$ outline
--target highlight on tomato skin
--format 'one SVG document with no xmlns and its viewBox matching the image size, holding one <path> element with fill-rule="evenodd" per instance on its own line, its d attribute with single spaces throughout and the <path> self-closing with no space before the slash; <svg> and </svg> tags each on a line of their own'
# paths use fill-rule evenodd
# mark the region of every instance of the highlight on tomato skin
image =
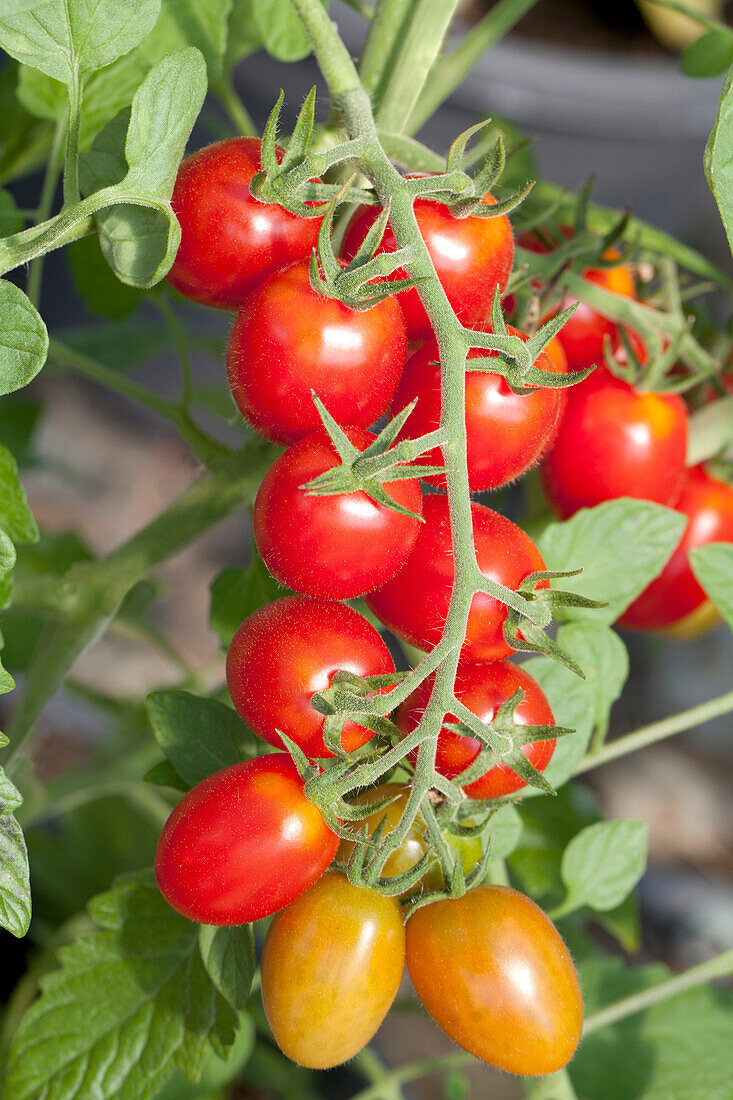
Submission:
<svg viewBox="0 0 733 1100">
<path fill-rule="evenodd" d="M 553 444 L 565 404 L 565 390 L 560 388 L 539 388 L 528 394 L 515 394 L 503 377 L 485 370 L 471 370 L 469 364 L 465 377 L 465 399 L 469 486 L 472 491 L 491 490 L 514 480 L 535 466 Z M 413 439 L 438 428 L 441 412 L 441 376 L 437 343 L 433 340 L 419 348 L 408 360 L 393 399 L 391 414 L 395 414 L 416 400 L 416 405 L 400 434 L 399 439 Z M 566 372 L 557 355 L 565 356 L 558 344 L 554 359 L 543 351 L 534 366 L 549 374 Z M 421 463 L 443 466 L 445 461 L 439 447 L 421 456 Z M 468 354 L 468 360 L 497 354 L 472 347 Z M 475 331 L 492 332 L 492 324 L 486 322 L 473 325 Z M 526 341 L 526 336 L 513 326 L 507 326 L 508 332 Z M 426 480 L 445 487 L 444 474 Z"/>
<path fill-rule="evenodd" d="M 407 347 L 403 314 L 394 298 L 386 298 L 364 311 L 354 310 L 336 299 L 317 293 L 311 286 L 308 262 L 297 262 L 270 275 L 244 302 L 237 315 L 228 341 L 227 366 L 231 392 L 245 420 L 259 433 L 273 442 L 288 444 L 323 426 L 312 396 L 314 391 L 341 426 L 368 428 L 386 411 L 404 366 Z"/>
<path fill-rule="evenodd" d="M 237 925 L 265 918 L 295 899 L 324 873 L 337 852 L 339 840 L 327 825 L 318 808 L 305 796 L 303 783 L 290 757 L 281 752 L 234 764 L 200 782 L 182 797 L 163 827 L 155 858 L 155 875 L 162 894 L 172 907 L 192 921 L 217 926 Z"/>
<path fill-rule="evenodd" d="M 335 672 L 342 670 L 364 677 L 394 673 L 394 664 L 387 647 L 377 631 L 363 616 L 346 604 L 296 595 L 282 598 L 264 606 L 248 617 L 236 632 L 227 654 L 226 675 L 229 692 L 236 709 L 248 727 L 267 743 L 282 749 L 280 730 L 297 744 L 310 759 L 333 756 L 323 741 L 324 716 L 311 706 L 313 693 L 328 690 Z M 368 729 L 348 720 L 344 725 L 341 738 L 342 746 L 348 753 L 366 743 L 374 734 Z"/>
<path fill-rule="evenodd" d="M 568 518 L 580 509 L 625 496 L 653 501 L 668 506 L 674 505 L 684 480 L 688 432 L 688 413 L 684 402 L 678 394 L 639 391 L 603 366 L 568 391 L 566 407 L 554 445 L 540 466 L 541 480 L 550 504 L 562 519 Z"/>
<path fill-rule="evenodd" d="M 429 199 L 417 199 L 414 204 L 414 212 L 420 232 L 426 244 L 439 279 L 458 318 L 466 325 L 472 325 L 488 316 L 497 286 L 502 290 L 506 287 L 512 268 L 514 256 L 514 238 L 510 220 L 504 215 L 486 218 L 471 216 L 460 218 L 453 216 L 446 205 Z M 403 312 L 409 340 L 420 341 L 433 339 L 432 325 L 414 287 L 398 293 L 396 298 Z M 341 255 L 349 261 L 354 257 L 380 213 L 379 207 L 363 206 L 358 208 L 348 225 L 342 242 Z M 392 252 L 397 250 L 397 243 L 389 224 L 376 252 Z M 404 279 L 407 275 L 401 268 L 388 277 L 393 280 Z M 496 200 L 487 192 L 481 202 L 493 206 Z M 412 174 L 409 179 L 421 174 Z"/>
<path fill-rule="evenodd" d="M 700 465 L 686 470 L 681 493 L 675 505 L 676 510 L 687 517 L 688 522 L 678 545 L 662 571 L 620 617 L 619 625 L 642 631 L 664 631 L 683 640 L 698 636 L 719 622 L 719 617 L 693 572 L 688 556 L 690 549 L 712 543 L 733 543 L 733 488 L 710 474 Z"/>
<path fill-rule="evenodd" d="M 552 710 L 540 686 L 527 671 L 509 661 L 474 663 L 462 661 L 458 667 L 455 683 L 455 697 L 486 724 L 491 723 L 501 705 L 519 689 L 524 693 L 513 714 L 513 722 L 518 725 L 555 725 Z M 478 739 L 458 733 L 444 726 L 439 735 L 436 758 L 436 769 L 449 779 L 453 779 L 474 762 L 482 748 Z M 515 792 L 528 785 L 507 763 L 499 762 L 478 779 L 462 788 L 466 795 L 474 799 L 495 799 Z M 434 676 L 422 682 L 399 708 L 395 721 L 405 736 L 416 728 L 425 710 L 433 685 Z M 553 738 L 524 745 L 521 750 L 538 771 L 544 771 L 552 757 L 557 743 Z M 454 723 L 458 721 L 455 715 L 447 714 L 445 723 Z"/>
<path fill-rule="evenodd" d="M 313 1069 L 326 1069 L 343 1063 L 359 1052 L 373 1037 L 391 1007 L 403 974 L 405 957 L 405 932 L 398 900 L 352 885 L 341 873 L 327 872 L 318 882 L 274 918 L 266 936 L 261 965 L 263 1007 L 277 1045 L 292 1061 Z"/>
<path fill-rule="evenodd" d="M 510 887 L 479 885 L 460 898 L 435 901 L 415 910 L 406 924 L 406 955 L 408 971 L 418 997 L 437 1025 L 456 1043 L 482 1061 L 504 1071 L 525 1076 L 545 1076 L 559 1071 L 569 1063 L 580 1040 L 583 1021 L 582 995 L 574 964 L 563 940 L 543 911 L 532 900 Z"/>
<path fill-rule="evenodd" d="M 391 580 L 364 597 L 367 605 L 388 628 L 417 648 L 428 649 L 437 644 L 440 639 L 447 615 L 454 575 L 454 567 L 447 497 L 438 493 L 424 496 L 423 521 L 416 542 L 404 568 Z M 474 501 L 471 508 L 478 567 L 487 578 L 516 590 L 529 574 L 545 570 L 545 564 L 535 544 L 520 528 L 498 513 Z M 503 628 L 507 615 L 507 605 L 484 593 L 476 593 L 472 602 L 462 654 L 463 660 L 490 661 L 509 656 L 516 649 L 505 640 Z M 548 581 L 537 582 L 536 589 L 548 588 Z"/>
<path fill-rule="evenodd" d="M 254 505 L 254 540 L 269 571 L 284 586 L 310 596 L 338 600 L 359 597 L 385 583 L 403 568 L 418 536 L 423 497 L 417 478 L 383 482 L 383 488 L 397 503 L 413 514 L 407 515 L 378 502 L 362 491 L 340 494 L 312 495 L 305 487 L 309 481 L 342 462 L 326 430 L 322 428 L 293 443 L 271 466 L 260 485 Z M 365 429 L 347 428 L 344 434 L 362 452 L 377 438 Z"/>
</svg>

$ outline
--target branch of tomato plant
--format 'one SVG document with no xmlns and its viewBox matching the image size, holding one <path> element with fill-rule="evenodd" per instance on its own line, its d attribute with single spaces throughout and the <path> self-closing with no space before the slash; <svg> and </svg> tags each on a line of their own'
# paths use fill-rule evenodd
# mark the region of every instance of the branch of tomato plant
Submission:
<svg viewBox="0 0 733 1100">
<path fill-rule="evenodd" d="M 564 1069 L 559 1072 L 532 1082 L 525 1082 L 525 1087 L 527 1094 L 527 1100 L 578 1100 L 577 1094 L 574 1089 L 568 1071 Z"/>
<path fill-rule="evenodd" d="M 576 767 L 574 774 L 579 775 L 621 757 L 649 746 L 676 734 L 681 733 L 733 711 L 733 690 L 706 702 L 678 713 L 667 718 L 642 727 L 605 745 L 597 751 L 587 754 Z"/>
<path fill-rule="evenodd" d="M 438 1073 L 463 1068 L 476 1062 L 471 1055 L 461 1051 L 457 1051 L 434 1058 L 403 1065 L 391 1071 L 382 1081 L 373 1084 L 353 1096 L 350 1100 L 390 1100 L 393 1095 L 388 1090 L 395 1085 L 406 1084 L 424 1077 Z"/>
</svg>

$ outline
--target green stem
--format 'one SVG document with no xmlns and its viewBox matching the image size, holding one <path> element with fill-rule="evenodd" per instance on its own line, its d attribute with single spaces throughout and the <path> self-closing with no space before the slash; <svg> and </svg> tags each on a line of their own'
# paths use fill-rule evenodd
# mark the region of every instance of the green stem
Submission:
<svg viewBox="0 0 733 1100">
<path fill-rule="evenodd" d="M 421 95 L 409 117 L 406 130 L 410 134 L 415 134 L 460 84 L 479 59 L 502 37 L 511 30 L 528 11 L 536 4 L 539 0 L 499 0 L 469 33 L 465 35 L 460 43 L 451 53 L 435 61 Z"/>
<path fill-rule="evenodd" d="M 648 1008 L 662 1001 L 719 978 L 727 977 L 733 975 L 733 947 L 708 961 L 670 978 L 650 988 L 621 1000 L 594 1013 L 586 1019 L 583 1031 L 584 1036 L 619 1022 Z"/>
<path fill-rule="evenodd" d="M 567 1070 L 563 1069 L 557 1073 L 525 1085 L 527 1089 L 527 1100 L 578 1100 Z"/>
<path fill-rule="evenodd" d="M 81 124 L 81 113 L 83 93 L 82 79 L 76 74 L 67 87 L 69 105 L 67 134 L 66 157 L 64 170 L 63 193 L 64 207 L 71 207 L 79 203 L 80 197 L 78 174 L 79 144 Z"/>
<path fill-rule="evenodd" d="M 662 720 L 640 728 L 633 732 L 604 745 L 601 749 L 584 757 L 576 767 L 574 774 L 579 775 L 614 760 L 712 720 L 733 710 L 733 690 L 720 696 Z"/>
<path fill-rule="evenodd" d="M 34 222 L 41 222 L 48 219 L 53 205 L 60 170 L 59 159 L 66 126 L 66 120 L 58 120 L 55 130 L 53 141 L 48 159 L 38 206 L 34 214 Z M 44 256 L 38 256 L 31 262 L 26 287 L 26 292 L 31 302 L 38 308 L 40 299 L 44 261 Z"/>
<path fill-rule="evenodd" d="M 377 0 L 377 4 L 360 60 L 358 72 L 363 87 L 375 104 L 380 101 L 379 89 L 385 75 L 390 69 L 404 23 L 408 19 L 413 0 Z"/>
<path fill-rule="evenodd" d="M 169 330 L 177 351 L 182 373 L 182 391 L 180 405 L 184 410 L 188 410 L 191 402 L 193 385 L 189 339 L 175 311 L 168 300 L 165 286 L 163 286 L 160 293 L 155 296 L 155 303 Z"/>
<path fill-rule="evenodd" d="M 366 1046 L 353 1058 L 353 1066 L 372 1084 L 381 1086 L 383 1090 L 382 1094 L 383 1100 L 404 1100 L 404 1095 L 399 1082 L 390 1079 L 390 1071 L 370 1046 Z"/>
<path fill-rule="evenodd" d="M 373 1084 L 353 1096 L 351 1100 L 389 1100 L 393 1094 L 387 1090 L 392 1086 L 405 1084 L 433 1074 L 463 1068 L 475 1063 L 475 1059 L 468 1053 L 462 1051 L 458 1051 L 431 1059 L 409 1064 L 390 1071 L 382 1081 Z"/>
<path fill-rule="evenodd" d="M 211 89 L 227 112 L 232 122 L 240 134 L 244 136 L 256 136 L 257 129 L 246 107 L 237 93 L 231 80 L 222 78 L 221 80 L 211 82 Z"/>
</svg>

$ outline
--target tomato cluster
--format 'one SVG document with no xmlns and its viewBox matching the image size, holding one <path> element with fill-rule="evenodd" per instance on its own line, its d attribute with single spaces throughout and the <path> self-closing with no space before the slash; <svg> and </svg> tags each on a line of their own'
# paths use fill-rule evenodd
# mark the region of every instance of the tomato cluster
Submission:
<svg viewBox="0 0 733 1100">
<path fill-rule="evenodd" d="M 183 796 L 163 829 L 156 860 L 157 881 L 169 903 L 192 920 L 221 926 L 276 915 L 267 932 L 262 960 L 262 1000 L 274 1037 L 286 1055 L 305 1065 L 322 1069 L 348 1059 L 370 1040 L 392 1004 L 405 964 L 428 1012 L 457 1043 L 497 1066 L 522 1074 L 547 1074 L 565 1066 L 579 1040 L 583 1006 L 573 965 L 561 938 L 541 911 L 513 889 L 478 885 L 462 897 L 449 897 L 421 814 L 386 859 L 380 875 L 393 879 L 423 861 L 424 873 L 403 894 L 438 891 L 443 899 L 419 907 L 405 923 L 398 899 L 353 885 L 338 868 L 350 860 L 356 845 L 308 799 L 305 780 L 375 738 L 374 726 L 347 718 L 329 725 L 323 699 L 346 679 L 373 699 L 396 679 L 393 660 L 377 629 L 344 600 L 361 597 L 384 625 L 411 645 L 428 650 L 440 642 L 455 580 L 450 510 L 440 448 L 422 454 L 424 485 L 405 459 L 362 482 L 355 472 L 380 443 L 370 430 L 384 413 L 396 417 L 411 405 L 395 444 L 434 432 L 441 422 L 441 376 L 437 343 L 416 290 L 407 288 L 358 311 L 315 288 L 308 263 L 320 219 L 299 217 L 253 198 L 248 185 L 262 163 L 258 142 L 237 138 L 204 149 L 183 163 L 173 198 L 183 238 L 169 281 L 198 302 L 236 311 L 226 356 L 231 392 L 246 422 L 267 439 L 286 446 L 261 483 L 254 507 L 254 538 L 261 557 L 276 580 L 296 592 L 258 609 L 241 624 L 229 647 L 225 672 L 232 703 L 251 731 L 275 750 L 218 772 Z M 540 461 L 554 442 L 566 401 L 564 388 L 511 389 L 501 373 L 485 369 L 492 353 L 471 349 L 464 390 L 470 489 L 490 490 L 514 480 Z M 489 333 L 493 299 L 505 290 L 513 259 L 513 231 L 506 215 L 456 217 L 440 201 L 416 200 L 415 218 L 444 289 L 459 318 L 478 334 Z M 476 592 L 470 610 L 455 683 L 455 698 L 481 723 L 490 724 L 511 700 L 515 726 L 552 727 L 553 713 L 537 682 L 509 659 L 522 639 L 507 626 L 508 605 L 488 592 Z M 547 588 L 542 555 L 521 528 L 483 504 L 471 502 L 476 563 L 488 586 Z M 436 769 L 457 782 L 485 747 L 449 712 L 438 735 Z M 386 839 L 403 816 L 411 788 L 385 781 L 356 795 L 354 805 L 381 804 L 359 827 Z M 520 790 L 527 782 L 502 759 L 462 786 L 468 800 L 498 799 Z M 393 717 L 393 736 L 410 736 L 429 703 L 434 681 L 428 677 L 408 696 Z M 344 235 L 341 264 L 347 267 L 380 213 L 375 206 L 357 209 Z M 467 876 L 482 863 L 482 842 L 470 835 L 445 839 Z M 553 738 L 522 745 L 527 760 L 541 772 L 553 757 Z M 567 372 L 563 350 L 554 340 L 535 365 L 549 376 Z M 389 225 L 377 249 L 397 248 Z M 461 1007 L 451 1008 L 445 989 L 460 989 Z"/>
</svg>

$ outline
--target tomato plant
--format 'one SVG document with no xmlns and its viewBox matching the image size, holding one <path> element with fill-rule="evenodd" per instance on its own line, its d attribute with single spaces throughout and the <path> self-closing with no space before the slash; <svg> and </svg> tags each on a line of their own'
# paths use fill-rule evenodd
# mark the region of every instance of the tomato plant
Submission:
<svg viewBox="0 0 733 1100">
<path fill-rule="evenodd" d="M 165 898 L 177 911 L 192 920 L 211 925 L 236 925 L 266 917 L 294 900 L 324 872 L 336 853 L 338 841 L 312 803 L 303 794 L 303 784 L 289 756 L 279 753 L 233 765 L 208 777 L 185 795 L 175 807 L 162 832 L 155 859 L 156 879 Z"/>
</svg>

